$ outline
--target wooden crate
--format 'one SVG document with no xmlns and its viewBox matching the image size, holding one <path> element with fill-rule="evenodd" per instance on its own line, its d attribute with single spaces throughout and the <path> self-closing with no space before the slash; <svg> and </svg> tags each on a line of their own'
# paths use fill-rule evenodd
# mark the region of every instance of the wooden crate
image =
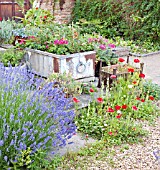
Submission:
<svg viewBox="0 0 160 170">
<path fill-rule="evenodd" d="M 119 64 L 103 67 L 101 67 L 101 69 L 99 79 L 98 87 L 102 87 L 101 86 L 103 80 L 105 86 L 107 86 L 108 84 L 109 88 L 110 88 L 112 84 L 113 81 L 112 77 L 111 79 L 111 75 L 115 75 L 117 77 L 114 80 L 118 80 L 116 79 L 121 76 L 122 77 L 124 77 L 127 81 L 127 78 L 130 73 L 129 71 L 128 73 L 128 68 L 134 68 L 134 72 L 142 73 L 143 71 L 143 69 L 144 63 L 140 63 L 140 67 L 139 68 L 131 66 L 130 64 L 129 66 L 129 57 L 127 60 L 127 63 L 124 65 L 123 66 Z"/>
</svg>

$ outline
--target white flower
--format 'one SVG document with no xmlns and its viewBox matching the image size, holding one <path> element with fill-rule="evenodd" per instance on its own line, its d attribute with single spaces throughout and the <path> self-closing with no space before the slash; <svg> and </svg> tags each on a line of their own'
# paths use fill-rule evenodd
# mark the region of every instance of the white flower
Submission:
<svg viewBox="0 0 160 170">
<path fill-rule="evenodd" d="M 128 88 L 132 88 L 134 86 L 132 85 L 128 85 Z"/>
<path fill-rule="evenodd" d="M 119 114 L 123 113 L 119 110 L 116 112 Z"/>
</svg>

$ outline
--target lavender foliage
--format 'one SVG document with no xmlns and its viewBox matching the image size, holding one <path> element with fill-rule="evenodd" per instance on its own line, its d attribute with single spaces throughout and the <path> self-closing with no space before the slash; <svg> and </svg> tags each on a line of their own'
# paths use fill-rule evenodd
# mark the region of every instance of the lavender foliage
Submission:
<svg viewBox="0 0 160 170">
<path fill-rule="evenodd" d="M 71 105 L 71 99 L 66 99 L 64 94 L 58 89 L 53 87 L 53 83 L 48 83 L 40 88 L 40 86 L 44 79 L 37 78 L 32 74 L 27 72 L 27 69 L 18 67 L 14 68 L 5 68 L 0 62 L 0 168 L 8 167 L 9 168 L 13 166 L 19 159 L 19 155 L 21 155 L 23 151 L 30 149 L 32 152 L 30 153 L 33 160 L 34 158 L 34 154 L 40 149 L 47 153 L 52 147 L 56 149 L 61 146 L 65 146 L 67 138 L 69 138 L 75 133 L 76 127 L 73 121 L 75 115 L 73 110 L 70 109 Z M 30 161 L 32 162 L 35 160 Z"/>
</svg>

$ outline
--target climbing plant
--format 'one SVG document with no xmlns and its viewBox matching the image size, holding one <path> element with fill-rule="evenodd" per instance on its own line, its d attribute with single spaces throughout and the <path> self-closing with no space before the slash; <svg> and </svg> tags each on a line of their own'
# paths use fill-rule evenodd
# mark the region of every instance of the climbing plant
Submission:
<svg viewBox="0 0 160 170">
<path fill-rule="evenodd" d="M 99 32 L 104 35 L 108 37 L 114 37 L 118 35 L 127 38 L 137 40 L 137 39 L 144 40 L 148 40 L 156 42 L 160 41 L 160 0 L 152 0 L 148 1 L 144 0 L 125 0 L 127 1 L 119 0 L 76 0 L 75 7 L 73 11 L 73 21 L 76 22 L 86 29 L 82 30 L 85 32 Z"/>
</svg>

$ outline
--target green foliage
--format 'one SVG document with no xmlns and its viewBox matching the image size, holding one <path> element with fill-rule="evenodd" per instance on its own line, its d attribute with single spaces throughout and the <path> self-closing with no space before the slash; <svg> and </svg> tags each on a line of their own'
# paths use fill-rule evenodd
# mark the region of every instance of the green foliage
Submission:
<svg viewBox="0 0 160 170">
<path fill-rule="evenodd" d="M 156 100 L 160 100 L 160 86 L 157 84 L 155 84 L 150 81 L 145 81 L 143 85 L 143 93 L 150 95 L 148 96 L 153 96 Z"/>
<path fill-rule="evenodd" d="M 153 102 L 154 98 L 148 94 L 143 94 L 143 79 L 139 78 L 138 72 L 133 74 L 129 74 L 126 81 L 124 77 L 119 77 L 117 81 L 114 81 L 108 95 L 107 91 L 103 97 L 97 98 L 97 100 L 90 102 L 88 107 L 80 110 L 78 115 L 76 119 L 76 123 L 78 127 L 78 130 L 84 133 L 92 136 L 96 138 L 105 140 L 109 144 L 113 144 L 118 145 L 124 142 L 129 142 L 133 143 L 139 141 L 138 136 L 144 135 L 147 133 L 142 129 L 141 125 L 135 124 L 135 120 L 139 119 L 152 121 L 157 115 L 157 109 Z"/>
<path fill-rule="evenodd" d="M 57 73 L 53 73 L 55 74 L 51 74 L 46 81 L 49 82 L 54 82 L 54 87 L 59 88 L 64 92 L 67 98 L 73 96 L 77 94 L 81 94 L 82 92 L 81 83 L 77 81 L 74 80 L 71 75 L 65 73 L 61 74 Z"/>
<path fill-rule="evenodd" d="M 41 25 L 48 23 L 53 23 L 54 17 L 53 19 L 53 15 L 49 12 L 51 11 L 41 9 L 39 8 L 31 8 L 31 9 L 27 11 L 24 17 L 24 19 L 22 19 L 24 25 L 38 26 Z"/>
<path fill-rule="evenodd" d="M 12 36 L 12 32 L 13 26 L 11 21 L 10 20 L 4 21 L 6 20 L 2 20 L 1 22 L 0 20 L 0 44 L 9 42 Z"/>
<path fill-rule="evenodd" d="M 116 1 L 110 0 L 106 1 L 98 0 L 93 1 L 91 0 L 77 0 L 75 6 L 73 13 L 73 21 L 77 23 L 82 26 L 84 33 L 98 32 L 108 37 L 122 36 L 127 39 L 131 39 L 135 40 L 139 39 L 144 41 L 149 39 L 152 42 L 156 42 L 160 41 L 160 22 L 159 24 L 160 16 L 159 17 L 160 9 L 160 2 L 156 0 L 147 1 L 145 0 L 136 0 L 133 2 L 132 0 L 122 1 Z"/>
<path fill-rule="evenodd" d="M 21 64 L 22 64 L 22 60 L 24 59 L 24 51 L 20 50 L 11 49 L 7 49 L 6 51 L 0 54 L 0 62 L 1 62 L 5 65 L 3 66 L 8 66 L 10 64 L 13 66 L 17 66 Z"/>
</svg>

